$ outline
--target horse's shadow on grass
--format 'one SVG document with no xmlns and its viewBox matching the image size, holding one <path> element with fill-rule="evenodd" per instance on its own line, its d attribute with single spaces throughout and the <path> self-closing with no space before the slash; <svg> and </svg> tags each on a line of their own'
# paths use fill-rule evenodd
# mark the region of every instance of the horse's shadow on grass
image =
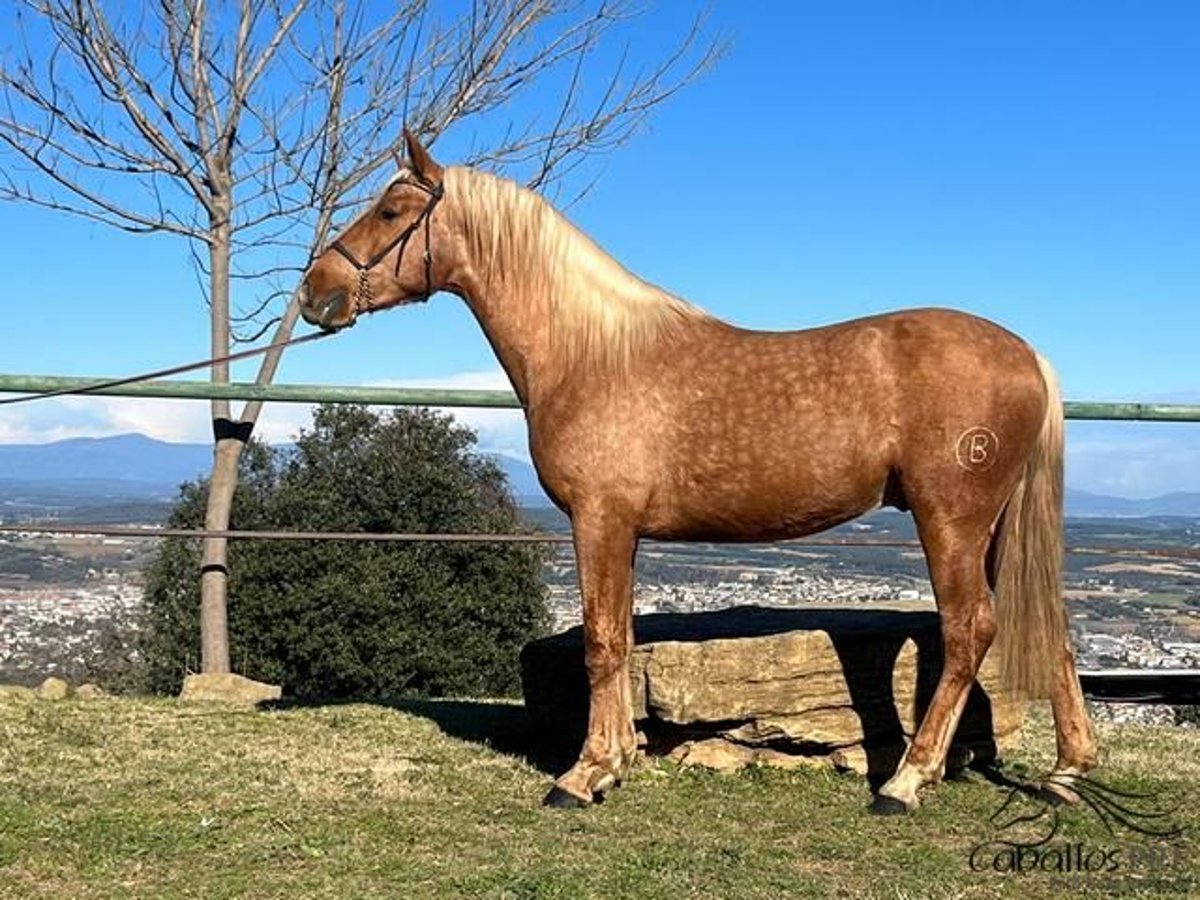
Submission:
<svg viewBox="0 0 1200 900">
<path fill-rule="evenodd" d="M 389 701 L 386 706 L 431 721 L 447 736 L 487 747 L 495 752 L 519 759 L 550 775 L 560 774 L 572 764 L 579 747 L 566 740 L 548 740 L 545 735 L 537 736 L 523 704 L 516 702 L 506 702 L 445 699 L 412 699 Z"/>
<path fill-rule="evenodd" d="M 445 736 L 481 746 L 496 752 L 522 761 L 548 774 L 557 775 L 570 766 L 578 749 L 564 740 L 546 740 L 545 736 L 537 736 L 523 705 L 516 701 L 416 698 L 371 698 L 334 699 L 286 699 L 262 705 L 262 708 L 281 710 L 304 708 L 326 708 L 356 704 L 364 704 L 388 709 L 425 719 L 433 723 Z"/>
</svg>

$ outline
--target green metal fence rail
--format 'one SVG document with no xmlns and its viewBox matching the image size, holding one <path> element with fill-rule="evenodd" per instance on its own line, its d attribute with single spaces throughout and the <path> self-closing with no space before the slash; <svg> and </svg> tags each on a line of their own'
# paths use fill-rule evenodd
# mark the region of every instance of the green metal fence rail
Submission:
<svg viewBox="0 0 1200 900">
<path fill-rule="evenodd" d="M 78 390 L 80 394 L 145 398 L 253 400 L 294 403 L 356 403 L 385 406 L 446 406 L 476 408 L 520 408 L 519 401 L 511 391 L 491 390 L 462 390 L 293 384 L 260 385 L 244 382 L 220 384 L 198 381 L 149 381 L 89 391 L 87 386 L 111 379 L 84 377 L 0 375 L 0 393 L 46 393 L 67 389 Z"/>
<path fill-rule="evenodd" d="M 1154 421 L 1177 422 L 1200 422 L 1200 405 L 1180 404 L 1158 404 L 1127 402 L 1064 401 L 1064 409 L 1065 417 L 1070 420 L 1113 421 Z"/>
<path fill-rule="evenodd" d="M 295 403 L 343 402 L 385 406 L 435 406 L 473 408 L 519 408 L 519 402 L 513 392 L 498 390 L 468 390 L 425 388 L 343 386 L 300 384 L 259 385 L 245 382 L 219 384 L 197 381 L 150 381 L 88 391 L 90 385 L 113 379 L 105 378 L 0 374 L 0 393 L 21 393 L 38 394 L 69 389 L 80 394 L 145 398 L 254 400 Z M 1115 402 L 1066 401 L 1063 408 L 1067 419 L 1078 420 L 1200 422 L 1200 405 Z"/>
</svg>

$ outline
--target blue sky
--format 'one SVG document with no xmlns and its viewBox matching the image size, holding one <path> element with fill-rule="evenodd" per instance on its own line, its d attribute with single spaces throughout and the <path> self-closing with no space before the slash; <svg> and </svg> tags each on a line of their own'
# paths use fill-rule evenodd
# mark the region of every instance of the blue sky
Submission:
<svg viewBox="0 0 1200 900">
<path fill-rule="evenodd" d="M 1200 325 L 1200 4 L 1186 2 L 776 3 L 723 1 L 713 5 L 710 26 L 730 40 L 729 53 L 713 71 L 663 107 L 629 146 L 604 160 L 602 179 L 568 215 L 630 269 L 741 326 L 800 328 L 906 306 L 950 305 L 988 316 L 1026 337 L 1055 363 L 1070 399 L 1200 400 L 1195 348 Z M 207 346 L 205 315 L 183 245 L 171 239 L 136 237 L 24 207 L 0 205 L 0 262 L 7 276 L 0 372 L 119 374 L 203 357 Z M 443 294 L 427 306 L 373 317 L 348 333 L 286 356 L 279 381 L 501 385 L 501 377 L 483 337 L 459 300 Z M 1073 425 L 1068 480 L 1081 487 L 1138 496 L 1200 486 L 1200 425 Z M 203 438 L 203 409 L 90 400 L 0 412 L 0 440 L 42 440 L 73 433 L 136 427 L 173 438 Z M 662 2 L 641 21 L 631 41 L 643 51 L 680 33 L 692 5 Z M 481 420 L 486 443 L 522 453 L 519 423 L 495 414 Z M 280 409 L 267 415 L 267 433 L 286 434 L 303 411 Z M 444 163 L 456 161 L 450 144 L 434 148 Z"/>
</svg>

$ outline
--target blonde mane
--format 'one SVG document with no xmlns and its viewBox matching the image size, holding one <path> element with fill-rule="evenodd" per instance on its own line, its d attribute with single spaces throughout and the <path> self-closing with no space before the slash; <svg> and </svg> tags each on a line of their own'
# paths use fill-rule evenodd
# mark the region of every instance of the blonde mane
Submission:
<svg viewBox="0 0 1200 900">
<path fill-rule="evenodd" d="M 633 275 L 535 193 L 507 180 L 473 169 L 452 166 L 445 171 L 446 206 L 465 239 L 486 287 L 505 289 L 508 302 L 520 303 L 531 312 L 540 307 L 548 322 L 551 348 L 573 364 L 625 367 L 643 350 L 671 339 L 686 322 L 710 319 L 705 312 Z"/>
</svg>

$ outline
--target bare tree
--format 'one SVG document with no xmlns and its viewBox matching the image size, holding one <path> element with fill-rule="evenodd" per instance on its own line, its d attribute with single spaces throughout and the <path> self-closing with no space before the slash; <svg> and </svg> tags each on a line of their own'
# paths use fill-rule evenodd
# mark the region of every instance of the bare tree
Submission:
<svg viewBox="0 0 1200 900">
<path fill-rule="evenodd" d="M 580 193 L 590 187 L 577 168 L 589 158 L 623 145 L 653 110 L 717 59 L 721 46 L 703 37 L 700 18 L 664 53 L 634 72 L 628 51 L 615 63 L 601 51 L 637 23 L 639 14 L 627 0 L 477 0 L 446 5 L 417 0 L 375 6 L 339 0 L 176 0 L 115 6 L 98 0 L 17 0 L 9 39 L 18 42 L 0 60 L 0 199 L 27 202 L 134 232 L 174 234 L 188 242 L 202 292 L 211 309 L 211 354 L 225 357 L 236 340 L 255 340 L 274 328 L 272 344 L 288 339 L 297 320 L 296 279 L 348 210 L 363 200 L 371 178 L 399 147 L 404 123 L 428 144 L 453 131 L 473 148 L 466 162 L 506 171 L 535 187 L 562 186 L 567 175 Z M 240 455 L 261 413 L 261 402 L 249 402 L 235 417 L 227 400 L 213 400 L 211 409 L 215 444 L 206 526 L 217 531 L 228 526 Z M 201 658 L 204 672 L 229 672 L 226 541 L 207 539 L 202 561 Z M 269 383 L 276 373 L 280 351 L 265 355 L 256 382 Z M 528 97 L 537 112 L 509 122 L 506 110 Z M 212 366 L 213 382 L 229 382 L 228 363 Z"/>
</svg>

